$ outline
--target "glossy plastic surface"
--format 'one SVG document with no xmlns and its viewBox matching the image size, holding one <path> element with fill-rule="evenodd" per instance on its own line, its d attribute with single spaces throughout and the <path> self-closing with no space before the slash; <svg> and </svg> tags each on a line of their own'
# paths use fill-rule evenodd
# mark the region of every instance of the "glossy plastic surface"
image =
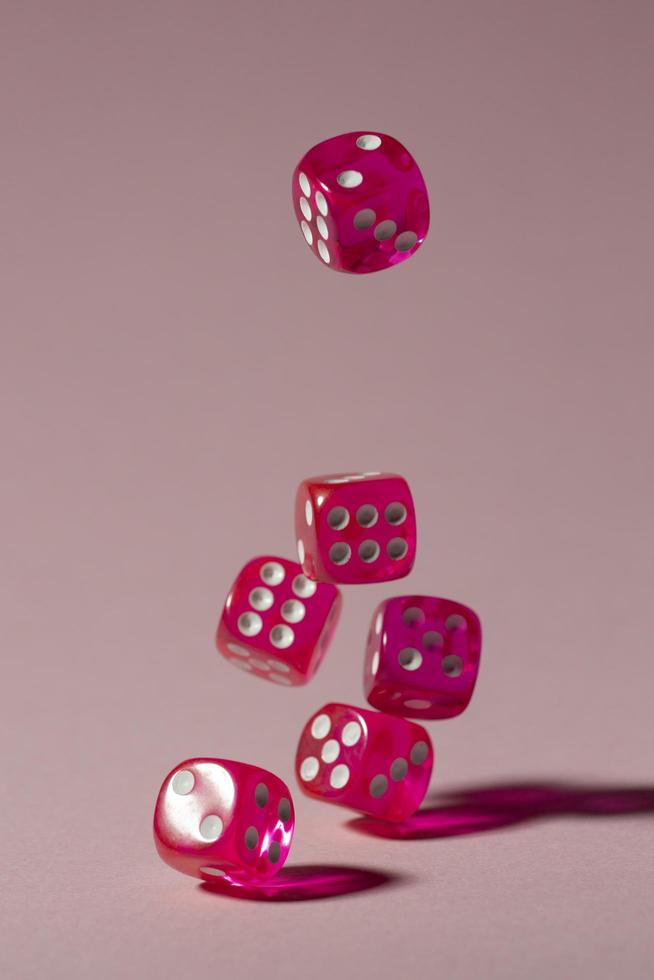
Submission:
<svg viewBox="0 0 654 980">
<path fill-rule="evenodd" d="M 407 720 L 339 703 L 329 703 L 312 715 L 301 734 L 296 755 L 296 777 L 303 792 L 313 798 L 355 809 L 379 818 L 392 821 L 403 821 L 420 806 L 428 787 L 433 764 L 433 750 L 429 736 L 423 727 Z"/>
<path fill-rule="evenodd" d="M 426 184 L 418 166 L 408 150 L 396 139 L 381 133 L 356 131 L 328 139 L 311 148 L 297 165 L 292 177 L 292 196 L 295 213 L 306 242 L 322 264 L 338 271 L 354 273 L 368 273 L 388 268 L 403 261 L 415 252 L 423 242 L 429 228 L 429 205 Z"/>
<path fill-rule="evenodd" d="M 460 714 L 467 706 L 472 696 L 478 674 L 481 649 L 481 626 L 477 614 L 466 605 L 447 599 L 414 595 L 393 598 L 381 603 L 374 613 L 368 639 L 364 668 L 364 690 L 369 703 L 380 710 L 407 717 L 430 719 L 450 718 Z"/>
<path fill-rule="evenodd" d="M 333 585 L 308 581 L 298 563 L 275 556 L 260 556 L 247 563 L 237 577 L 226 600 L 216 634 L 217 649 L 231 663 L 243 670 L 280 685 L 303 685 L 312 678 L 327 650 L 337 624 L 342 602 L 339 590 Z"/>
<path fill-rule="evenodd" d="M 294 828 L 294 808 L 290 792 L 283 781 L 267 770 L 240 762 L 207 758 L 194 758 L 180 763 L 165 778 L 156 803 L 153 828 L 156 847 L 162 859 L 180 872 L 210 881 L 225 878 L 234 882 L 264 881 L 274 875 L 283 865 L 290 849 Z"/>
<path fill-rule="evenodd" d="M 414 564 L 417 540 L 415 510 L 410 490 L 405 478 L 393 474 L 359 473 L 312 477 L 301 482 L 296 495 L 295 518 L 298 553 L 304 572 L 309 578 L 324 582 L 358 584 L 388 581 L 406 576 Z"/>
</svg>

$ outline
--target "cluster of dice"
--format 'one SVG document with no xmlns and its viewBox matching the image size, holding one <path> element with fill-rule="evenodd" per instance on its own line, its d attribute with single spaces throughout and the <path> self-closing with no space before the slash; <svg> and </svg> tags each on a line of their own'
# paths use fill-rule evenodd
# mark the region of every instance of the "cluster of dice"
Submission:
<svg viewBox="0 0 654 980">
<path fill-rule="evenodd" d="M 460 715 L 471 699 L 478 671 L 482 635 L 477 615 L 465 605 L 443 598 L 409 595 L 387 599 L 374 610 L 364 661 L 364 691 L 373 711 L 344 704 L 327 704 L 312 715 L 300 735 L 295 766 L 299 786 L 311 797 L 353 808 L 381 819 L 401 822 L 419 807 L 429 784 L 433 760 L 432 744 L 426 729 L 407 718 L 440 719 Z M 226 599 L 216 635 L 217 648 L 230 663 L 262 679 L 285 685 L 303 685 L 313 677 L 330 645 L 343 603 L 338 586 L 382 582 L 406 576 L 414 564 L 417 537 L 414 506 L 408 483 L 398 475 L 369 473 L 311 478 L 300 483 L 296 504 L 296 536 L 300 563 L 269 554 L 249 561 L 238 575 Z M 235 882 L 266 880 L 282 866 L 290 849 L 295 821 L 290 791 L 278 777 L 262 769 L 240 763 L 206 758 L 189 760 L 174 768 L 163 783 L 155 810 L 155 839 L 162 858 L 177 869 L 208 880 L 222 875 Z"/>
<path fill-rule="evenodd" d="M 480 619 L 469 607 L 448 599 L 411 595 L 386 599 L 374 610 L 364 659 L 364 693 L 374 711 L 338 703 L 326 704 L 311 716 L 299 738 L 295 767 L 298 784 L 309 797 L 353 808 L 382 820 L 403 821 L 419 807 L 429 786 L 434 752 L 426 729 L 408 718 L 427 720 L 455 717 L 469 704 L 477 677 L 481 646 Z M 417 540 L 415 510 L 409 486 L 400 475 L 367 472 L 308 478 L 298 488 L 295 511 L 298 562 L 269 554 L 250 560 L 239 573 L 227 597 L 216 634 L 217 649 L 230 663 L 260 678 L 280 685 L 303 686 L 314 676 L 331 643 L 343 604 L 339 586 L 391 581 L 409 575 L 415 559 Z M 302 158 L 293 176 L 293 197 L 305 240 L 330 267 L 356 273 L 378 271 L 407 258 L 423 241 L 429 222 L 427 191 L 418 167 L 401 143 L 383 134 L 350 133 L 321 143 Z M 294 832 L 294 809 L 290 790 L 279 777 L 259 767 L 222 759 L 194 757 L 176 766 L 163 781 L 154 812 L 154 838 L 161 858 L 177 870 L 210 881 L 220 877 L 236 885 L 264 883 L 280 869 L 288 856 Z"/>
</svg>

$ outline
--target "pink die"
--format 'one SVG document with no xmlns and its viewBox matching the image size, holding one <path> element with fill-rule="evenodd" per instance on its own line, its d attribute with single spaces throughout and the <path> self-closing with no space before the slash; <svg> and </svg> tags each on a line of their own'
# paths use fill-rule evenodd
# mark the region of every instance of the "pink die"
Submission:
<svg viewBox="0 0 654 980">
<path fill-rule="evenodd" d="M 403 719 L 343 704 L 332 703 L 326 705 L 309 720 L 301 735 L 296 756 L 296 775 L 301 788 L 308 796 L 361 811 L 370 815 L 392 821 L 402 821 L 418 808 L 428 788 L 433 762 L 433 750 L 428 734 L 421 726 Z"/>
<path fill-rule="evenodd" d="M 154 815 L 154 839 L 159 854 L 164 861 L 180 872 L 208 880 L 224 877 L 229 880 L 241 883 L 268 879 L 282 867 L 290 849 L 294 828 L 294 809 L 290 793 L 283 781 L 265 769 L 239 762 L 207 758 L 195 758 L 183 762 L 167 775 L 159 792 Z"/>
<path fill-rule="evenodd" d="M 424 241 L 429 225 L 429 207 L 427 189 L 418 165 L 404 146 L 392 137 L 379 133 L 352 132 L 325 140 L 307 152 L 295 169 L 292 182 L 292 196 L 297 218 L 306 242 L 323 263 L 336 270 L 354 273 L 374 272 L 398 264 L 414 253 Z"/>
<path fill-rule="evenodd" d="M 478 674 L 481 646 L 481 628 L 479 619 L 471 608 L 451 600 L 422 596 L 395 597 L 381 603 L 374 614 L 368 640 L 364 671 L 364 690 L 369 703 L 380 710 L 404 716 L 428 719 L 440 719 L 453 717 L 461 713 L 470 701 Z"/>
<path fill-rule="evenodd" d="M 307 683 L 316 671 L 329 645 L 340 613 L 341 595 L 334 585 L 313 582 L 305 577 L 299 564 L 284 558 L 265 556 L 253 559 L 240 572 L 227 598 L 217 630 L 216 643 L 218 650 L 234 665 L 277 684 L 286 685 L 301 685 Z"/>
<path fill-rule="evenodd" d="M 295 517 L 298 553 L 305 575 L 318 581 L 357 584 L 386 581 L 406 576 L 413 566 L 416 549 L 416 520 L 413 502 L 407 482 L 401 476 L 379 473 L 340 474 L 306 479 L 299 486 L 296 497 Z"/>
</svg>

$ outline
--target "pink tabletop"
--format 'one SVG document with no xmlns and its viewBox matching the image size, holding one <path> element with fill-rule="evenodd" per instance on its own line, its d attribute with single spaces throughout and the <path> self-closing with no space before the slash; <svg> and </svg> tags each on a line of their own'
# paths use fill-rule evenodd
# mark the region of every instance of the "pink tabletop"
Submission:
<svg viewBox="0 0 654 980">
<path fill-rule="evenodd" d="M 362 0 L 358 3 L 44 2 L 4 4 L 0 37 L 0 242 L 3 559 L 0 568 L 3 654 L 0 975 L 11 980 L 148 977 L 304 978 L 429 976 L 460 979 L 643 978 L 651 975 L 654 724 L 652 710 L 654 319 L 652 256 L 654 144 L 651 124 L 653 7 L 633 0 L 619 4 Z M 292 773 L 297 736 L 314 709 L 332 700 L 361 704 L 365 637 L 375 604 L 403 592 L 457 598 L 479 612 L 486 638 L 475 696 L 461 718 L 427 724 L 437 753 L 427 809 L 396 833 L 300 795 Z M 419 517 L 415 571 L 402 582 L 346 589 L 341 626 L 317 677 L 304 689 L 277 688 L 233 669 L 214 651 L 213 636 L 224 597 L 238 569 L 257 553 L 294 556 L 293 503 L 297 484 L 305 475 L 354 470 L 398 472 L 408 477 Z M 398 268 L 362 277 L 335 274 L 305 248 L 289 196 L 290 174 L 303 153 L 322 138 L 361 127 L 395 134 L 415 156 L 429 186 L 432 220 L 424 247 Z M 156 855 L 150 826 L 157 790 L 172 766 L 194 755 L 238 759 L 274 770 L 294 791 L 297 815 L 294 851 L 264 901 L 212 891 L 166 866 Z"/>
</svg>

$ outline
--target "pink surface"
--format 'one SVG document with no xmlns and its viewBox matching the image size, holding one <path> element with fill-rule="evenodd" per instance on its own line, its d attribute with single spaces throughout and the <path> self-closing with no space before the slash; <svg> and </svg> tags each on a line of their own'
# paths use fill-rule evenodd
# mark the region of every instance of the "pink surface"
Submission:
<svg viewBox="0 0 654 980">
<path fill-rule="evenodd" d="M 0 972 L 3 978 L 216 977 L 449 976 L 459 978 L 645 977 L 651 975 L 654 728 L 652 718 L 653 459 L 652 141 L 652 5 L 644 2 L 296 3 L 4 3 L 0 30 L 2 398 L 2 786 Z M 235 900 L 165 867 L 151 843 L 152 810 L 162 778 L 179 759 L 204 755 L 235 758 L 273 770 L 293 788 L 293 752 L 304 720 L 325 701 L 362 702 L 362 659 L 372 608 L 385 596 L 409 592 L 460 597 L 479 612 L 486 638 L 479 681 L 470 708 L 458 719 L 430 724 L 437 759 L 426 812 L 395 834 L 297 793 L 294 849 L 267 901 Z M 293 495 L 299 479 L 312 473 L 351 469 L 399 471 L 410 480 L 420 525 L 416 566 L 404 582 L 347 590 L 341 626 L 317 677 L 305 688 L 278 688 L 231 669 L 213 648 L 213 631 L 233 575 L 254 553 L 293 555 Z M 307 146 L 358 126 L 391 132 L 414 152 L 429 187 L 433 223 L 424 247 L 401 267 L 372 276 L 336 276 L 308 254 L 289 201 L 289 175 Z"/>
</svg>

